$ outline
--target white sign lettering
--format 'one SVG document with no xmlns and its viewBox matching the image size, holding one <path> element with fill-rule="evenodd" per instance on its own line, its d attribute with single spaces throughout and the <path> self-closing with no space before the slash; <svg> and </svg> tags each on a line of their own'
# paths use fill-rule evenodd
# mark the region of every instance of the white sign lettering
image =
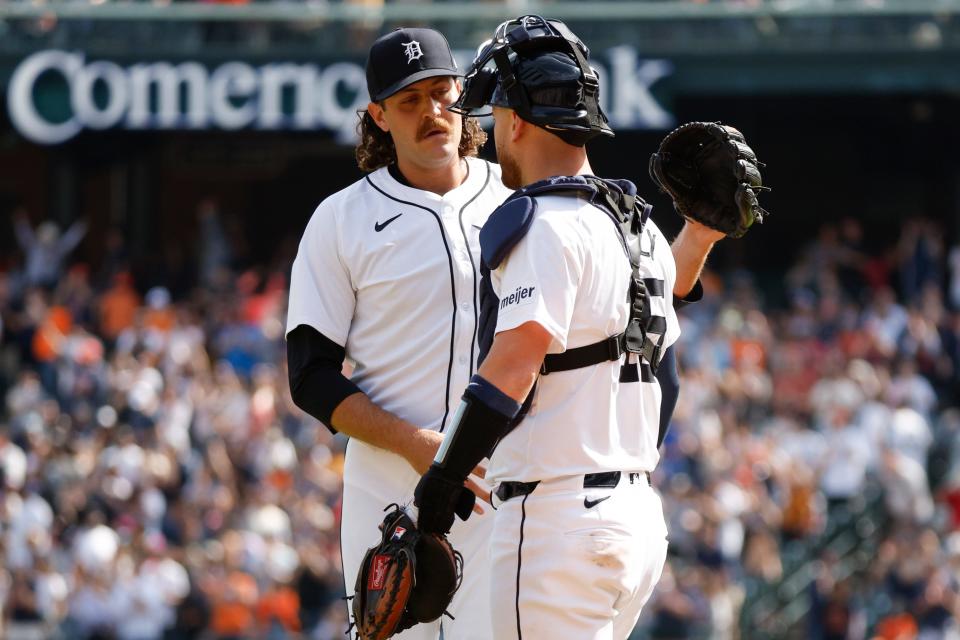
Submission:
<svg viewBox="0 0 960 640">
<path fill-rule="evenodd" d="M 82 58 L 78 56 L 69 56 L 60 51 L 42 51 L 27 58 L 19 65 L 13 74 L 8 87 L 7 103 L 12 123 L 19 132 L 27 138 L 39 143 L 52 144 L 68 140 L 79 133 L 84 125 L 74 117 L 62 123 L 53 123 L 47 120 L 37 111 L 34 101 L 33 89 L 39 76 L 46 72 L 56 72 L 67 78 L 77 77 L 82 67 Z"/>
<path fill-rule="evenodd" d="M 117 125 L 127 109 L 129 87 L 124 70 L 114 63 L 101 61 L 82 67 L 71 83 L 71 104 L 74 111 L 85 126 L 95 129 L 106 129 Z M 107 105 L 101 109 L 94 101 L 94 88 L 99 81 L 107 87 Z"/>
<path fill-rule="evenodd" d="M 84 129 L 123 127 L 131 130 L 216 128 L 234 130 L 249 127 L 268 130 L 288 129 L 333 131 L 341 143 L 352 143 L 356 138 L 357 110 L 365 107 L 368 101 L 364 67 L 354 62 L 338 62 L 322 67 L 308 63 L 272 63 L 257 67 L 241 61 L 229 61 L 209 70 L 198 62 L 173 63 L 162 61 L 136 64 L 126 67 L 107 61 L 86 61 L 84 53 L 45 49 L 26 58 L 15 68 L 7 89 L 7 103 L 12 124 L 24 137 L 41 144 L 59 144 L 67 141 Z M 670 64 L 662 60 L 638 60 L 634 47 L 622 46 L 607 51 L 608 67 L 596 64 L 601 83 L 601 101 L 614 129 L 665 129 L 673 125 L 673 118 L 652 95 L 650 87 L 673 72 Z M 68 89 L 69 114 L 65 121 L 53 121 L 38 108 L 36 92 L 42 77 L 56 76 Z M 472 53 L 459 51 L 456 56 L 462 60 L 472 59 Z"/>
<path fill-rule="evenodd" d="M 663 60 L 645 60 L 638 64 L 636 50 L 629 46 L 621 46 L 608 50 L 612 75 L 612 106 L 610 114 L 612 127 L 666 129 L 674 124 L 673 116 L 663 109 L 653 96 L 650 90 L 657 81 L 672 74 L 672 64 Z"/>
<path fill-rule="evenodd" d="M 129 68 L 130 102 L 125 125 L 131 129 L 143 129 L 158 128 L 162 129 L 185 128 L 199 129 L 205 127 L 207 110 L 205 103 L 208 78 L 207 69 L 195 62 L 186 62 L 176 66 L 163 62 L 148 64 L 137 64 Z M 157 98 L 157 106 L 155 113 L 151 111 L 150 98 L 153 87 Z M 185 112 L 181 113 L 181 99 L 187 104 Z"/>
<path fill-rule="evenodd" d="M 219 126 L 226 129 L 238 129 L 250 125 L 256 117 L 257 106 L 252 102 L 254 93 L 257 89 L 258 81 L 258 74 L 250 65 L 240 62 L 229 62 L 217 68 L 210 76 L 209 101 L 213 121 Z"/>
</svg>

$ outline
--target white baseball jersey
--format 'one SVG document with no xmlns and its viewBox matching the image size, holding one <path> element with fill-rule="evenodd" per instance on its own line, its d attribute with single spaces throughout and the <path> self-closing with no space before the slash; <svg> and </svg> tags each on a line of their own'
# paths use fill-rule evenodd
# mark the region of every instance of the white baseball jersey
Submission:
<svg viewBox="0 0 960 640">
<path fill-rule="evenodd" d="M 496 331 L 507 331 L 532 320 L 545 328 L 553 338 L 548 354 L 597 342 L 624 330 L 629 316 L 628 288 L 631 272 L 628 258 L 614 226 L 605 213 L 581 199 L 561 196 L 538 197 L 537 213 L 529 231 L 491 276 L 493 289 L 501 300 Z M 522 423 L 496 446 L 487 476 L 491 481 L 531 481 L 611 470 L 653 470 L 659 459 L 657 445 L 661 392 L 648 364 L 631 355 L 628 362 L 606 362 L 583 368 L 540 376 L 531 410 Z M 663 349 L 675 343 L 681 332 L 671 300 L 676 268 L 668 242 L 653 222 L 648 220 L 641 241 L 642 259 L 640 270 L 651 296 L 651 312 L 658 319 L 653 327 L 664 336 Z"/>
<path fill-rule="evenodd" d="M 379 406 L 418 426 L 442 431 L 476 366 L 477 303 L 479 256 L 479 230 L 489 215 L 511 192 L 501 184 L 499 166 L 478 159 L 468 158 L 469 176 L 460 186 L 443 196 L 402 185 L 383 168 L 321 202 L 306 227 L 292 271 L 287 331 L 305 323 L 346 349 L 347 356 L 357 363 L 351 380 Z"/>
<path fill-rule="evenodd" d="M 499 166 L 481 160 L 467 158 L 469 174 L 462 184 L 443 196 L 405 186 L 383 168 L 321 202 L 307 225 L 292 270 L 287 332 L 305 323 L 345 348 L 347 356 L 356 363 L 351 380 L 379 406 L 420 427 L 443 431 L 461 394 L 476 368 L 478 308 L 479 230 L 493 210 L 512 192 L 502 185 Z M 379 540 L 378 524 L 382 521 L 386 504 L 411 502 L 419 476 L 402 457 L 358 440 L 350 440 L 345 458 L 341 546 L 346 591 L 350 594 L 365 550 Z M 489 540 L 492 517 L 473 515 L 468 521 L 455 524 L 449 539 L 465 558 L 464 581 L 449 609 L 456 619 L 443 622 L 445 636 L 465 640 L 491 640 L 489 598 Z M 395 637 L 399 640 L 436 640 L 440 621 L 417 626 Z"/>
<path fill-rule="evenodd" d="M 548 637 L 557 640 L 623 640 L 628 637 L 660 577 L 666 559 L 667 541 L 661 501 L 643 472 L 653 470 L 658 460 L 657 441 L 661 394 L 648 363 L 628 358 L 540 376 L 530 412 L 495 448 L 487 475 L 494 484 L 507 481 L 536 482 L 531 491 L 499 503 L 495 516 L 490 554 L 494 637 L 501 640 Z M 629 316 L 628 289 L 632 269 L 617 232 L 607 214 L 581 199 L 561 196 L 537 197 L 537 212 L 528 232 L 491 276 L 491 283 L 500 300 L 496 331 L 510 330 L 533 320 L 553 336 L 548 354 L 594 343 L 624 331 Z M 640 272 L 651 295 L 652 322 L 647 335 L 656 342 L 662 336 L 664 349 L 674 343 L 681 332 L 671 303 L 676 267 L 667 241 L 650 220 L 642 236 Z M 618 471 L 599 483 L 595 474 Z"/>
</svg>

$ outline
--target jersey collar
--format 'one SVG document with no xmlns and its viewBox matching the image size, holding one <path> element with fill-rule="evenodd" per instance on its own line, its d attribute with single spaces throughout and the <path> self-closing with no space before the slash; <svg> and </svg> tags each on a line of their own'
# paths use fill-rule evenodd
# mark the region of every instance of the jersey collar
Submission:
<svg viewBox="0 0 960 640">
<path fill-rule="evenodd" d="M 383 190 L 390 195 L 400 199 L 418 203 L 435 209 L 444 203 L 452 204 L 459 207 L 472 199 L 484 184 L 486 171 L 484 165 L 485 161 L 475 158 L 469 157 L 463 159 L 467 164 L 468 175 L 460 185 L 442 196 L 435 193 L 414 188 L 408 185 L 397 168 L 383 167 L 370 174 L 369 177 L 377 187 Z M 396 176 L 403 179 L 402 183 Z"/>
</svg>

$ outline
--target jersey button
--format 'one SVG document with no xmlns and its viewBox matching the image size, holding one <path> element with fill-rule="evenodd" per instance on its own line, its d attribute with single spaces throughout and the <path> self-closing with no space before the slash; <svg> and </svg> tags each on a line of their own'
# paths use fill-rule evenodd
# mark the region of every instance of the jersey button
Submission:
<svg viewBox="0 0 960 640">
<path fill-rule="evenodd" d="M 460 306 L 463 311 L 469 311 L 470 309 L 470 304 L 465 302 L 462 302 Z"/>
<path fill-rule="evenodd" d="M 462 355 L 458 357 L 458 362 L 462 365 L 468 364 L 467 363 L 468 359 L 466 356 Z"/>
</svg>

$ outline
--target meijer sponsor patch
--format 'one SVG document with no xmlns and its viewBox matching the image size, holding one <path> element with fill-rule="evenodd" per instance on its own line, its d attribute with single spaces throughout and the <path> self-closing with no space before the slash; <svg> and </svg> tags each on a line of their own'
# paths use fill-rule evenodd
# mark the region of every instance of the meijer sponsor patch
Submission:
<svg viewBox="0 0 960 640">
<path fill-rule="evenodd" d="M 513 292 L 505 295 L 501 298 L 499 309 L 502 310 L 511 305 L 520 306 L 531 303 L 535 294 L 536 287 L 521 287 L 516 288 Z"/>
</svg>

